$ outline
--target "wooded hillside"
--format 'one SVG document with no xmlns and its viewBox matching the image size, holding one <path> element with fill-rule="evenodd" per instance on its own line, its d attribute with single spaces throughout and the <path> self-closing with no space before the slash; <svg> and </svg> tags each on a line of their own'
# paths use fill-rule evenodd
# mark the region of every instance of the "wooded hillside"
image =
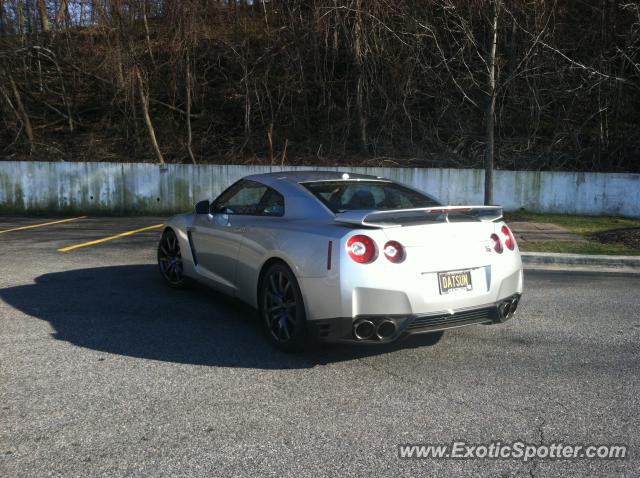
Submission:
<svg viewBox="0 0 640 478">
<path fill-rule="evenodd" d="M 345 0 L 237 1 L 183 0 L 0 0 L 0 155 L 1 159 L 332 164 L 481 167 L 495 137 L 495 164 L 501 168 L 640 172 L 640 1 L 584 0 Z"/>
</svg>

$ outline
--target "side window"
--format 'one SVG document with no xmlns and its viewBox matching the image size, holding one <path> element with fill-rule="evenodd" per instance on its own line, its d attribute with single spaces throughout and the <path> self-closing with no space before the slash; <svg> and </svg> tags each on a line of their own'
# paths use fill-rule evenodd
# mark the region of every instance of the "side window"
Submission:
<svg viewBox="0 0 640 478">
<path fill-rule="evenodd" d="M 279 217 L 284 215 L 284 197 L 278 192 L 271 188 L 267 188 L 265 195 L 261 198 L 260 209 L 262 215 Z"/>
<path fill-rule="evenodd" d="M 236 215 L 279 216 L 284 215 L 284 199 L 282 195 L 276 191 L 262 184 L 253 181 L 243 180 L 233 186 L 222 194 L 214 203 L 211 208 L 212 213 L 218 213 Z"/>
</svg>

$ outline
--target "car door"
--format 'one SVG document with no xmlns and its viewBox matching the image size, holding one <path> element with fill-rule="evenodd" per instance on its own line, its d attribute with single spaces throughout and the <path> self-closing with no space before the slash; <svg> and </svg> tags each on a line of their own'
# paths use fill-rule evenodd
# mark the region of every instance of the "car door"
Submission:
<svg viewBox="0 0 640 478">
<path fill-rule="evenodd" d="M 251 217 L 260 214 L 261 202 L 269 188 L 257 182 L 248 180 L 241 180 L 233 185 L 219 196 L 210 207 L 210 214 L 196 215 L 193 226 L 189 232 L 195 256 L 197 272 L 211 281 L 215 287 L 231 295 L 236 295 L 237 285 L 237 263 L 238 255 L 247 223 L 251 221 Z"/>
</svg>

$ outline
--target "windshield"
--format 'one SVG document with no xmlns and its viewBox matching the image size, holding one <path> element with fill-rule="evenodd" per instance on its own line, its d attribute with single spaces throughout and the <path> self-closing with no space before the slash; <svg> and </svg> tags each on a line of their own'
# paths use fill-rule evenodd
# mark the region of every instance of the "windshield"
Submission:
<svg viewBox="0 0 640 478">
<path fill-rule="evenodd" d="M 335 213 L 353 210 L 380 210 L 417 208 L 437 206 L 441 205 L 433 199 L 423 194 L 395 183 L 386 181 L 322 181 L 305 183 L 301 184 L 306 188 Z"/>
</svg>

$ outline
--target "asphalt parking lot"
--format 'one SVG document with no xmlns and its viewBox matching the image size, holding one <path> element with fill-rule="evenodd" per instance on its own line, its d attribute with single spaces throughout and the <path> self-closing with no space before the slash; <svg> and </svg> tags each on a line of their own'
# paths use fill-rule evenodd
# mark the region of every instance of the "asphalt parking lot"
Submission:
<svg viewBox="0 0 640 478">
<path fill-rule="evenodd" d="M 264 338 L 253 310 L 203 288 L 177 292 L 164 286 L 155 266 L 155 247 L 162 218 L 81 218 L 34 228 L 23 227 L 57 220 L 53 218 L 0 218 L 0 476 L 277 476 L 570 476 L 638 476 L 640 378 L 640 277 L 628 276 L 527 272 L 524 297 L 516 319 L 499 327 L 476 326 L 449 331 L 438 345 L 426 346 L 419 338 L 386 348 L 336 346 L 316 347 L 304 354 L 289 355 L 273 350 Z M 532 460 L 399 460 L 398 443 L 488 443 L 496 439 L 503 442 L 627 444 L 630 451 L 628 460 Z M 99 243 L 88 243 L 131 231 L 139 231 Z"/>
</svg>

